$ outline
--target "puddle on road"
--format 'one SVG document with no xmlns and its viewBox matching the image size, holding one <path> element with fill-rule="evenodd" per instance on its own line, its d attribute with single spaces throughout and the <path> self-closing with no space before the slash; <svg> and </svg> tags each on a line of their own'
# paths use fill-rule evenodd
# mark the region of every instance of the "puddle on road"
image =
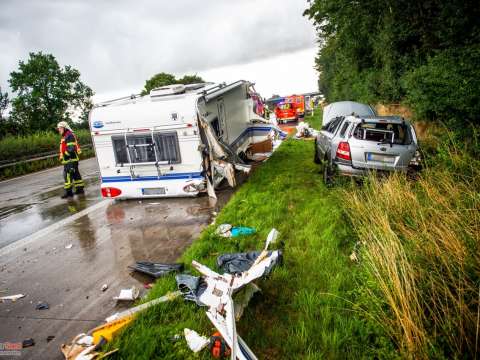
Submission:
<svg viewBox="0 0 480 360">
<path fill-rule="evenodd" d="M 14 204 L 5 206 L 0 209 L 0 248 L 32 234 L 56 222 L 85 209 L 101 200 L 99 192 L 99 179 L 86 179 L 86 195 L 67 200 L 59 198 L 63 192 L 62 188 L 55 189 L 41 193 L 31 198 L 34 202 L 27 204 Z"/>
<path fill-rule="evenodd" d="M 219 200 L 215 203 L 207 196 L 195 198 L 179 198 L 144 200 L 140 201 L 134 200 L 118 201 L 108 206 L 105 213 L 115 256 L 129 257 L 132 261 L 174 262 L 201 232 L 212 220 L 212 213 L 219 210 L 226 202 L 234 191 L 226 191 L 219 195 Z"/>
<path fill-rule="evenodd" d="M 4 219 L 11 215 L 20 213 L 24 211 L 34 205 L 35 204 L 22 204 L 20 205 L 16 205 L 1 207 L 0 210 L 0 220 Z"/>
</svg>

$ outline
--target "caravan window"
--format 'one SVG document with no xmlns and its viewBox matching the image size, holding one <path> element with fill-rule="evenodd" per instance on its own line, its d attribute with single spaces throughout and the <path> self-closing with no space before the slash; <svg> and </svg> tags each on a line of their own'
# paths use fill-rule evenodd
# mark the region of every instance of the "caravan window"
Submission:
<svg viewBox="0 0 480 360">
<path fill-rule="evenodd" d="M 181 161 L 179 146 L 178 137 L 176 132 L 172 132 L 170 133 L 156 133 L 154 134 L 156 146 L 157 146 L 158 162 L 167 161 L 170 163 L 180 163 Z"/>
<path fill-rule="evenodd" d="M 134 135 L 127 135 L 127 139 L 128 149 L 130 155 L 130 159 L 132 163 L 156 162 L 155 151 L 153 140 L 151 134 L 136 134 Z"/>
<path fill-rule="evenodd" d="M 118 164 L 124 164 L 133 163 L 164 162 L 177 163 L 181 162 L 178 138 L 176 132 L 170 132 L 168 133 L 154 133 L 154 137 L 150 134 L 131 134 L 126 136 L 126 142 L 124 136 L 113 136 L 112 141 L 116 162 Z"/>
<path fill-rule="evenodd" d="M 125 138 L 122 136 L 114 136 L 113 138 L 112 136 L 112 141 L 116 162 L 118 164 L 120 164 L 129 163 L 126 144 L 125 142 Z"/>
</svg>

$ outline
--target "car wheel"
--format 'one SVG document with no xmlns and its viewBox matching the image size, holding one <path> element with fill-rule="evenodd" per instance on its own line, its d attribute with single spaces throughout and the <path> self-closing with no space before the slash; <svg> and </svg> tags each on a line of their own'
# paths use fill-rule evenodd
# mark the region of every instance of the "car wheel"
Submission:
<svg viewBox="0 0 480 360">
<path fill-rule="evenodd" d="M 314 163 L 317 164 L 321 164 L 321 161 L 319 157 L 317 143 L 315 142 L 314 159 Z"/>
</svg>

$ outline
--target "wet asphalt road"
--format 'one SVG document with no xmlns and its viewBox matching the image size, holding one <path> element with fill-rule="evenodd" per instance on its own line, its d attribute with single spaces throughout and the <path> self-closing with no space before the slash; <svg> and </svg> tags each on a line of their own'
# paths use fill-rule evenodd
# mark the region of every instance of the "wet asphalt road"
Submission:
<svg viewBox="0 0 480 360">
<path fill-rule="evenodd" d="M 153 281 L 148 277 L 132 273 L 126 267 L 136 261 L 145 260 L 160 262 L 174 262 L 184 250 L 212 220 L 212 213 L 227 201 L 232 192 L 220 192 L 218 202 L 214 203 L 208 197 L 173 199 L 163 199 L 119 201 L 103 200 L 99 194 L 98 170 L 95 159 L 81 161 L 80 170 L 87 183 L 86 196 L 67 201 L 58 198 L 62 193 L 62 168 L 57 168 L 0 183 L 0 296 L 23 293 L 26 297 L 16 301 L 0 303 L 0 342 L 18 342 L 30 338 L 35 339 L 35 346 L 21 350 L 22 359 L 63 359 L 60 349 L 61 344 L 69 342 L 78 333 L 85 332 L 99 324 L 108 316 L 125 308 L 112 299 L 122 288 L 139 287 L 144 294 L 143 284 Z M 35 305 L 43 300 L 51 306 L 48 310 L 36 310 Z M 100 291 L 103 284 L 109 284 L 105 292 Z M 53 340 L 47 342 L 47 336 L 55 336 Z"/>
</svg>

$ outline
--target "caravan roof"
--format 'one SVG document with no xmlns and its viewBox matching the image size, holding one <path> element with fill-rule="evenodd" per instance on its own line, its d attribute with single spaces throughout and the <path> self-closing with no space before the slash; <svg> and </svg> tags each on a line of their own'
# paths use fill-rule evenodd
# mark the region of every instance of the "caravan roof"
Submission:
<svg viewBox="0 0 480 360">
<path fill-rule="evenodd" d="M 205 91 L 219 87 L 212 83 L 203 83 L 185 85 L 180 84 L 153 89 L 149 94 L 144 96 L 134 95 L 95 104 L 94 109 L 91 113 L 92 118 L 90 121 L 95 129 L 103 131 L 123 129 L 134 129 L 140 127 L 149 128 L 166 126 L 170 125 L 177 126 L 186 123 L 192 123 L 196 121 L 196 105 L 198 98 L 204 95 Z"/>
</svg>

